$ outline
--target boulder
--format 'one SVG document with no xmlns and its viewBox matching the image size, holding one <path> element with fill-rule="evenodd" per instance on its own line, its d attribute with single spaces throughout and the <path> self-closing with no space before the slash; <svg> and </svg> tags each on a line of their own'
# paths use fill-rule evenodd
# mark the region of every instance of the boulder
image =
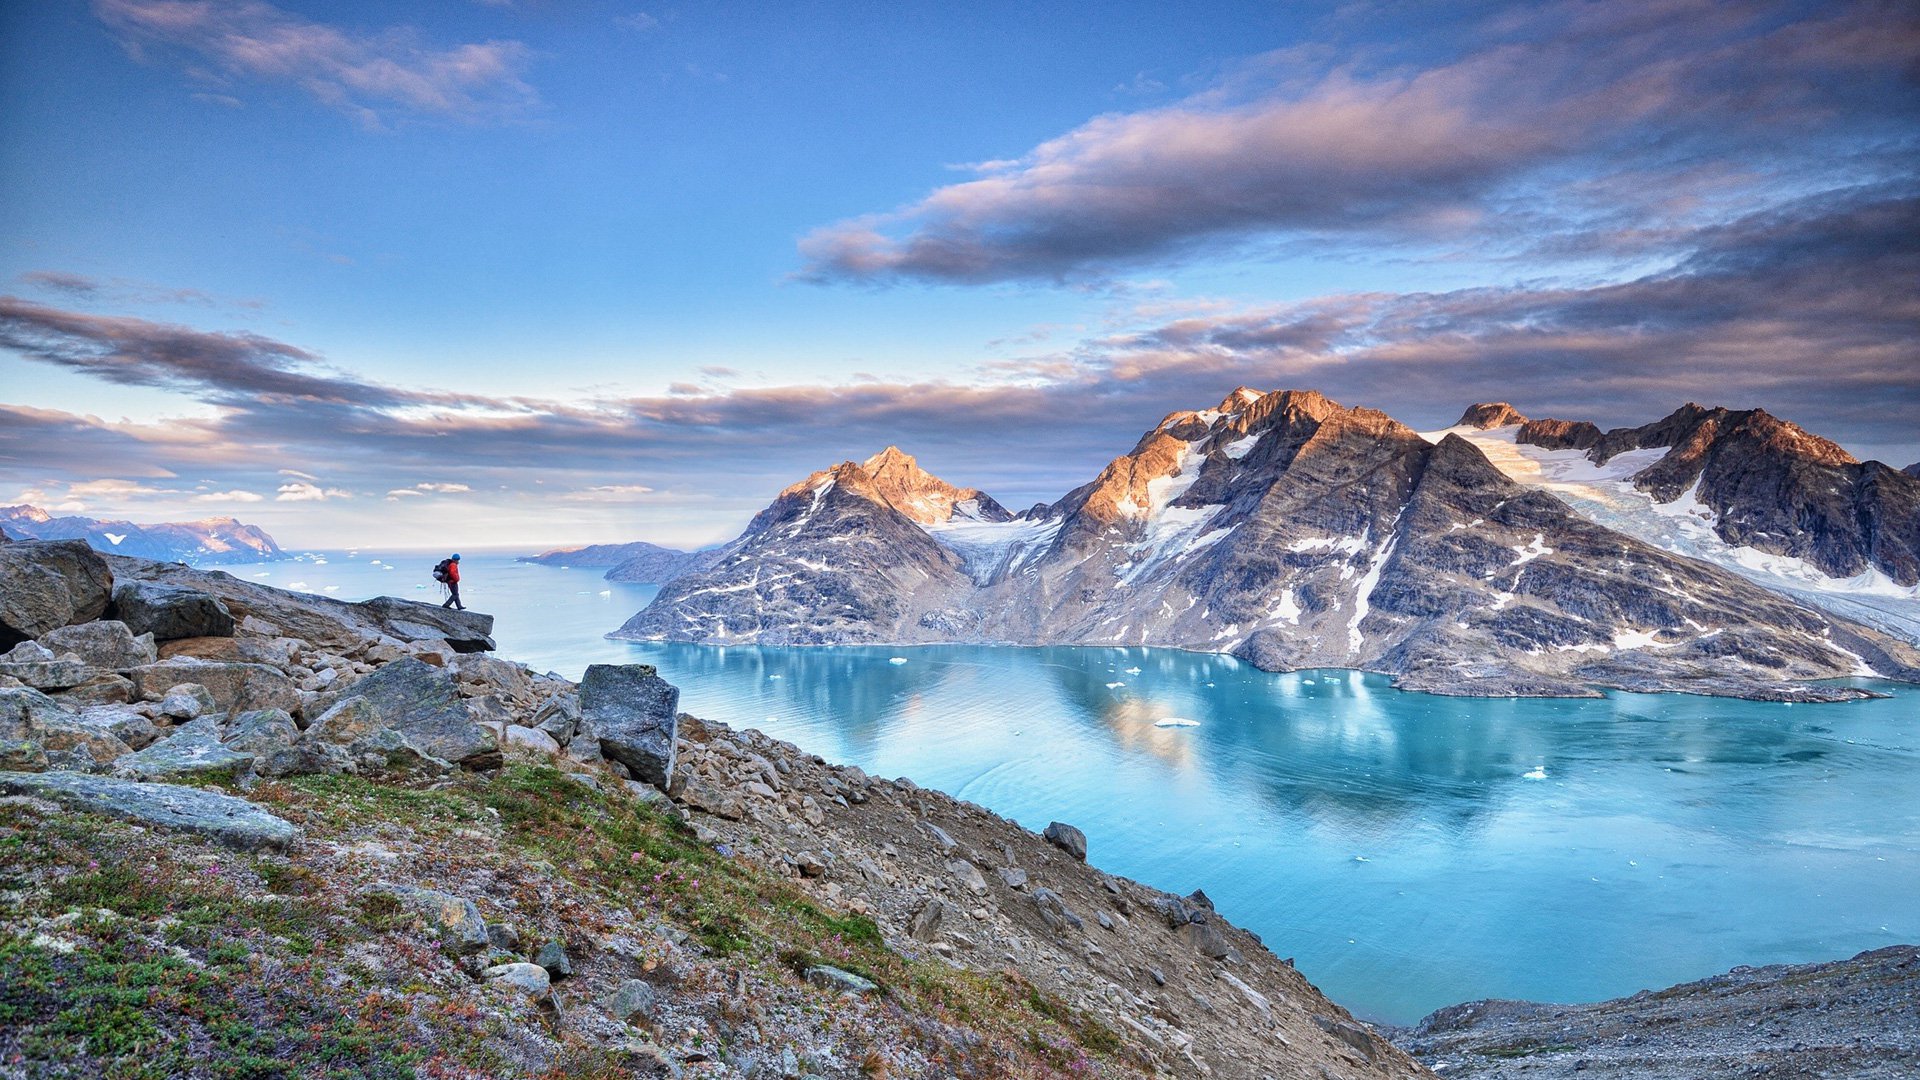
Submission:
<svg viewBox="0 0 1920 1080">
<path fill-rule="evenodd" d="M 115 775 L 124 779 L 153 780 L 208 776 L 236 776 L 253 765 L 257 755 L 233 750 L 221 745 L 217 727 L 210 718 L 201 718 L 139 751 L 125 754 L 113 763 Z"/>
<path fill-rule="evenodd" d="M 302 775 L 339 774 L 357 771 L 356 761 L 346 747 L 309 739 L 301 739 L 291 746 L 271 753 L 255 761 L 255 770 L 258 775 L 271 778 Z"/>
<path fill-rule="evenodd" d="M 871 994 L 879 988 L 872 981 L 831 965 L 815 965 L 804 969 L 803 978 L 807 983 L 821 988 L 848 994 Z"/>
<path fill-rule="evenodd" d="M 103 731 L 121 740 L 133 749 L 138 750 L 154 742 L 158 733 L 152 721 L 145 715 L 133 709 L 111 705 L 82 707 L 77 714 L 77 722 L 97 731 Z"/>
<path fill-rule="evenodd" d="M 105 560 L 83 540 L 57 540 L 49 541 L 17 541 L 0 545 L 0 649 L 24 640 L 38 638 L 66 625 L 91 621 L 106 613 L 113 587 L 113 576 Z"/>
<path fill-rule="evenodd" d="M 320 696 L 319 702 L 324 708 L 352 698 L 362 698 L 372 705 L 381 725 L 405 735 L 407 742 L 424 754 L 473 769 L 498 767 L 501 760 L 499 746 L 493 734 L 471 718 L 450 674 L 410 657 L 391 662 L 339 692 Z"/>
<path fill-rule="evenodd" d="M 291 746 L 300 736 L 299 730 L 286 710 L 276 708 L 249 711 L 238 714 L 230 723 L 223 744 L 230 750 L 263 758 Z"/>
<path fill-rule="evenodd" d="M 1062 850 L 1078 861 L 1085 862 L 1087 858 L 1087 843 L 1084 833 L 1074 826 L 1055 821 L 1048 824 L 1043 834 L 1045 840 Z"/>
<path fill-rule="evenodd" d="M 144 824 L 205 835 L 225 845 L 242 850 L 286 849 L 299 834 L 293 825 L 243 799 L 210 790 L 166 784 L 147 783 L 67 772 L 50 772 L 38 774 L 0 773 L 0 793 L 42 798 L 70 808 L 138 821 Z"/>
<path fill-rule="evenodd" d="M 296 642 L 287 638 L 274 638 L 207 636 L 182 638 L 164 642 L 157 649 L 160 659 L 186 657 L 214 661 L 256 663 L 282 668 L 292 666 Z"/>
<path fill-rule="evenodd" d="M 604 756 L 625 766 L 635 778 L 666 789 L 673 774 L 679 690 L 659 677 L 653 665 L 596 665 L 588 666 L 579 691 L 582 733 L 591 732 Z"/>
<path fill-rule="evenodd" d="M 169 688 L 162 696 L 158 704 L 159 713 L 180 722 L 191 721 L 215 711 L 217 706 L 212 694 L 205 686 L 197 683 L 182 683 Z"/>
<path fill-rule="evenodd" d="M 1080 930 L 1084 928 L 1083 920 L 1069 908 L 1063 899 L 1051 889 L 1042 887 L 1033 890 L 1030 895 L 1043 922 L 1055 933 L 1063 933 L 1069 929 Z"/>
<path fill-rule="evenodd" d="M 957 910 L 939 898 L 931 898 L 914 914 L 909 925 L 909 935 L 916 940 L 929 943 L 938 939 L 942 929 L 949 919 L 957 915 Z"/>
<path fill-rule="evenodd" d="M 536 963 L 515 962 L 486 968 L 483 973 L 489 982 L 512 986 L 530 995 L 537 996 L 546 994 L 550 988 L 550 977 L 548 971 Z"/>
<path fill-rule="evenodd" d="M 552 755 L 560 755 L 562 747 L 546 732 L 539 729 L 516 725 L 505 726 L 503 741 L 505 745 L 521 747 L 539 754 Z"/>
<path fill-rule="evenodd" d="M 530 705 L 534 700 L 530 673 L 525 666 L 482 653 L 469 653 L 456 656 L 448 666 L 471 697 L 494 693 L 519 704 Z"/>
<path fill-rule="evenodd" d="M 23 685 L 43 690 L 63 690 L 85 683 L 102 672 L 73 653 L 57 654 L 53 650 L 33 641 L 22 641 L 10 651 L 0 656 L 0 675 L 11 677 Z"/>
<path fill-rule="evenodd" d="M 231 637 L 235 629 L 235 620 L 226 604 L 211 594 L 182 586 L 145 581 L 128 580 L 113 586 L 112 600 L 116 616 L 135 634 L 151 633 L 158 642 L 187 638 Z"/>
<path fill-rule="evenodd" d="M 275 775 L 306 772 L 362 771 L 369 772 L 406 772 L 422 770 L 438 773 L 450 769 L 449 763 L 420 749 L 404 734 L 388 726 L 375 703 L 367 697 L 347 697 L 315 720 L 291 755 L 274 757 L 269 763 Z"/>
<path fill-rule="evenodd" d="M 532 725 L 550 736 L 559 746 L 566 747 L 571 743 L 580 725 L 580 708 L 577 694 L 560 694 L 548 699 L 535 713 L 532 719 Z"/>
<path fill-rule="evenodd" d="M 84 682 L 60 692 L 60 700 L 69 707 L 122 704 L 132 702 L 134 690 L 132 681 L 115 673 L 102 672 Z"/>
<path fill-rule="evenodd" d="M 486 924 L 472 901 L 446 893 L 403 884 L 378 882 L 364 889 L 362 894 L 389 896 L 414 917 L 416 924 L 437 934 L 456 955 L 467 956 L 485 951 L 491 945 Z"/>
<path fill-rule="evenodd" d="M 629 979 L 622 982 L 613 995 L 605 1003 L 606 1012 L 614 1019 L 622 1023 L 645 1027 L 654 1024 L 658 1007 L 658 993 L 652 985 L 640 979 Z"/>
<path fill-rule="evenodd" d="M 571 961 L 563 943 L 557 940 L 551 940 L 542 946 L 534 958 L 534 962 L 544 969 L 552 979 L 558 980 L 571 976 L 573 972 Z"/>
<path fill-rule="evenodd" d="M 278 708 L 292 713 L 300 707 L 299 693 L 290 678 L 277 668 L 261 664 L 205 661 L 189 658 L 175 658 L 128 669 L 124 672 L 134 683 L 137 694 L 143 700 L 160 700 L 172 688 L 184 683 L 196 683 L 206 688 L 211 694 L 217 709 L 230 714 L 259 709 Z"/>
<path fill-rule="evenodd" d="M 118 670 L 155 662 L 158 658 L 155 641 L 151 634 L 135 635 L 125 623 L 117 620 L 97 620 L 58 628 L 41 637 L 40 643 L 55 654 L 72 653 L 94 667 L 109 670 Z"/>
<path fill-rule="evenodd" d="M 6 758 L 18 768 L 47 767 L 80 771 L 102 769 L 132 749 L 105 727 L 88 724 L 80 716 L 41 692 L 28 688 L 0 688 L 0 744 L 6 745 Z"/>
</svg>

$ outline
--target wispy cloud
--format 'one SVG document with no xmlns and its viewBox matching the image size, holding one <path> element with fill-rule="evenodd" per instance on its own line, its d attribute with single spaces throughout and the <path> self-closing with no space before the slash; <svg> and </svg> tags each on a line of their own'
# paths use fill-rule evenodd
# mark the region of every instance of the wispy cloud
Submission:
<svg viewBox="0 0 1920 1080">
<path fill-rule="evenodd" d="M 832 224 L 802 239 L 803 277 L 815 281 L 979 283 L 1022 279 L 1079 280 L 1216 247 L 1331 236 L 1399 245 L 1540 244 L 1543 237 L 1621 236 L 1631 222 L 1644 246 L 1724 211 L 1750 212 L 1811 176 L 1866 175 L 1891 166 L 1911 173 L 1916 88 L 1906 74 L 1920 58 L 1920 19 L 1892 4 L 1868 2 L 1824 7 L 1783 20 L 1776 4 L 1667 0 L 1657 4 L 1556 3 L 1500 15 L 1476 34 L 1477 47 L 1447 62 L 1417 65 L 1394 55 L 1298 49 L 1263 56 L 1204 91 L 1167 107 L 1106 115 L 904 207 Z M 1599 240 L 1562 241 L 1590 251 Z"/>
<path fill-rule="evenodd" d="M 434 116 L 472 122 L 496 121 L 525 115 L 539 103 L 538 93 L 522 78 L 532 56 L 525 44 L 510 40 L 472 42 L 439 47 L 424 43 L 416 31 L 403 27 L 359 32 L 308 19 L 256 0 L 95 0 L 94 11 L 136 57 L 177 57 L 191 76 L 220 90 L 215 103 L 229 106 L 241 103 L 234 92 L 245 82 L 291 85 L 371 128 L 383 128 L 396 116 Z"/>
<path fill-rule="evenodd" d="M 324 488 L 319 485 L 303 481 L 295 481 L 279 485 L 275 500 L 282 502 L 315 502 L 333 499 L 352 499 L 353 495 L 351 491 L 335 488 Z"/>
<path fill-rule="evenodd" d="M 198 289 L 169 287 L 117 277 L 104 279 L 66 271 L 43 270 L 20 273 L 17 278 L 22 284 L 42 293 L 53 293 L 70 300 L 106 304 L 179 304 L 210 308 L 229 307 L 253 310 L 264 308 L 264 302 L 257 299 L 227 299 Z"/>
</svg>

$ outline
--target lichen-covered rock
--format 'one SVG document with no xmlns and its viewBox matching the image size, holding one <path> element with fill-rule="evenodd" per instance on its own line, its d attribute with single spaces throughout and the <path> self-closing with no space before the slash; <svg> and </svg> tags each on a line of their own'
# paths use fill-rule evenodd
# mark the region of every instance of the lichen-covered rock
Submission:
<svg viewBox="0 0 1920 1080">
<path fill-rule="evenodd" d="M 809 984 L 833 991 L 850 994 L 861 995 L 873 993 L 878 989 L 877 985 L 867 979 L 831 965 L 815 965 L 805 969 L 803 977 Z"/>
<path fill-rule="evenodd" d="M 196 683 L 182 683 L 169 688 L 158 703 L 158 709 L 164 715 L 178 721 L 190 721 L 215 711 L 217 705 L 211 692 L 203 685 Z"/>
<path fill-rule="evenodd" d="M 155 662 L 158 658 L 155 640 L 151 634 L 135 635 L 123 621 L 102 619 L 58 628 L 41 637 L 39 643 L 56 654 L 73 653 L 92 666 L 108 670 L 118 670 Z"/>
<path fill-rule="evenodd" d="M 241 798 L 203 789 L 95 776 L 70 772 L 49 772 L 40 774 L 0 773 L 0 793 L 38 797 L 75 809 L 129 819 L 162 828 L 200 833 L 239 850 L 285 849 L 299 836 L 296 827 Z"/>
<path fill-rule="evenodd" d="M 532 719 L 532 725 L 550 736 L 563 748 L 570 745 L 579 729 L 581 717 L 578 694 L 558 694 L 548 699 L 535 713 Z"/>
<path fill-rule="evenodd" d="M 653 1024 L 659 1007 L 658 992 L 651 984 L 639 979 L 629 979 L 622 982 L 605 1004 L 606 1011 L 614 1019 L 622 1023 L 645 1027 Z"/>
<path fill-rule="evenodd" d="M 236 621 L 225 604 L 211 594 L 181 586 L 142 581 L 123 581 L 113 586 L 112 603 L 118 618 L 135 634 L 151 633 L 158 642 L 187 638 L 233 636 Z"/>
<path fill-rule="evenodd" d="M 411 914 L 422 928 L 435 932 L 456 955 L 467 956 L 485 952 L 490 943 L 486 924 L 473 901 L 439 891 L 393 882 L 379 882 L 365 888 L 364 895 L 390 897 Z"/>
<path fill-rule="evenodd" d="M 235 716 L 229 725 L 223 743 L 229 750 L 264 757 L 291 746 L 301 734 L 289 714 L 284 710 L 278 708 L 248 711 Z"/>
<path fill-rule="evenodd" d="M 102 769 L 132 749 L 108 730 L 84 722 L 81 716 L 39 691 L 28 688 L 0 688 L 0 742 L 12 748 L 8 757 L 21 768 L 30 768 L 35 760 L 47 767 L 86 771 Z"/>
<path fill-rule="evenodd" d="M 115 582 L 106 561 L 83 540 L 56 540 L 52 541 L 17 541 L 0 545 L 0 648 L 43 636 L 60 627 L 96 619 L 106 612 Z"/>
<path fill-rule="evenodd" d="M 666 789 L 673 775 L 679 690 L 659 677 L 652 665 L 589 665 L 580 686 L 581 730 L 597 739 L 602 755 L 625 766 L 638 779 Z"/>
<path fill-rule="evenodd" d="M 27 686 L 46 691 L 64 690 L 88 681 L 102 672 L 73 653 L 60 654 L 34 641 L 23 641 L 0 657 L 0 676 L 8 676 Z"/>
<path fill-rule="evenodd" d="M 113 763 L 115 775 L 126 779 L 153 780 L 201 776 L 236 776 L 250 767 L 256 759 L 256 754 L 239 752 L 222 745 L 217 728 L 210 718 L 203 718 L 181 728 L 169 737 L 159 740 L 142 750 L 122 756 Z"/>
<path fill-rule="evenodd" d="M 519 747 L 539 754 L 556 755 L 561 753 L 562 748 L 548 733 L 539 729 L 510 724 L 504 728 L 503 741 L 505 745 Z"/>
<path fill-rule="evenodd" d="M 486 968 L 483 973 L 489 982 L 512 986 L 530 995 L 541 996 L 550 990 L 550 973 L 538 964 L 515 962 Z"/>
<path fill-rule="evenodd" d="M 449 673 L 408 656 L 387 664 L 342 691 L 321 697 L 328 707 L 351 698 L 362 698 L 372 705 L 381 725 L 405 735 L 408 742 L 425 754 L 472 769 L 496 768 L 501 761 L 498 741 L 492 733 L 472 719 Z"/>
<path fill-rule="evenodd" d="M 60 692 L 59 699 L 70 707 L 119 704 L 131 702 L 134 690 L 132 681 L 113 672 L 101 672 L 81 683 Z"/>
</svg>

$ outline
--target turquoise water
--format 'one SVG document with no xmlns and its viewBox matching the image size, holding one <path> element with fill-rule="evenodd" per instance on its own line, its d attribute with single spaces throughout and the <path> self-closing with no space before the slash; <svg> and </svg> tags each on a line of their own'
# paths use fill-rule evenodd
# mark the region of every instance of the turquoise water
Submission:
<svg viewBox="0 0 1920 1080">
<path fill-rule="evenodd" d="M 1229 918 L 1254 930 L 1335 999 L 1366 1018 L 1405 1023 L 1438 1006 L 1483 996 L 1578 1001 L 1623 995 L 1750 964 L 1838 958 L 1869 947 L 1920 940 L 1920 692 L 1879 682 L 1895 699 L 1839 705 L 1792 705 L 1625 693 L 1588 701 L 1451 699 L 1393 691 L 1383 678 L 1342 671 L 1268 674 L 1227 658 L 1147 649 L 943 647 L 799 649 L 649 645 L 603 640 L 654 591 L 602 582 L 597 570 L 558 570 L 468 554 L 465 591 L 473 607 L 495 613 L 502 655 L 577 677 L 589 662 L 647 661 L 682 688 L 684 710 L 737 726 L 754 726 L 830 758 L 954 793 L 1038 829 L 1056 818 L 1082 827 L 1099 866 L 1179 893 L 1203 887 Z M 434 556 L 361 553 L 358 558 L 234 568 L 239 575 L 357 598 L 380 592 L 420 597 Z"/>
</svg>

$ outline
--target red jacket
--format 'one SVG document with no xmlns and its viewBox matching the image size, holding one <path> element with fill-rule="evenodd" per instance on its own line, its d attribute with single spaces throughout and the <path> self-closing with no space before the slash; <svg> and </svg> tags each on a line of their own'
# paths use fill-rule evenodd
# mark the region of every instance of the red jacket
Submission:
<svg viewBox="0 0 1920 1080">
<path fill-rule="evenodd" d="M 448 562 L 448 580 L 450 584 L 457 584 L 460 580 L 460 565 L 458 561 Z"/>
</svg>

